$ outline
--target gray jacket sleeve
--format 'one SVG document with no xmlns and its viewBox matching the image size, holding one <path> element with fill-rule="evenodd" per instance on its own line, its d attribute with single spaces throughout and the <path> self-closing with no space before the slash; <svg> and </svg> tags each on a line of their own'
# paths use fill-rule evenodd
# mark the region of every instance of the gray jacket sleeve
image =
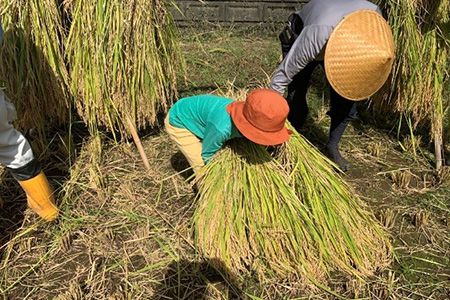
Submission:
<svg viewBox="0 0 450 300">
<path fill-rule="evenodd" d="M 332 26 L 324 25 L 311 25 L 304 28 L 294 43 L 291 49 L 271 77 L 270 88 L 278 92 L 283 95 L 287 86 L 291 83 L 295 75 L 305 68 L 308 63 L 312 61 L 318 56 L 328 40 L 333 30 Z"/>
</svg>

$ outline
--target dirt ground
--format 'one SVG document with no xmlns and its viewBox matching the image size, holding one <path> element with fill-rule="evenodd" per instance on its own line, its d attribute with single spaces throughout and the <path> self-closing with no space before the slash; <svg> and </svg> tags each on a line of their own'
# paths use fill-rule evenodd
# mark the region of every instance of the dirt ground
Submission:
<svg viewBox="0 0 450 300">
<path fill-rule="evenodd" d="M 61 216 L 56 222 L 45 224 L 26 208 L 24 196 L 19 187 L 6 172 L 2 176 L 0 196 L 4 203 L 0 210 L 0 295 L 5 299 L 275 299 L 332 299 L 336 298 L 320 290 L 311 295 L 293 287 L 261 286 L 255 283 L 253 288 L 244 290 L 223 280 L 220 274 L 196 253 L 190 229 L 190 219 L 195 208 L 193 188 L 186 182 L 188 163 L 164 132 L 157 127 L 140 133 L 152 169 L 146 170 L 132 141 L 114 143 L 107 135 L 89 139 L 82 128 L 75 127 L 74 137 L 62 134 L 49 149 L 50 159 L 45 160 L 44 167 L 57 191 Z M 395 116 L 375 115 L 367 103 L 361 103 L 358 110 L 359 117 L 346 131 L 341 145 L 342 153 L 353 164 L 345 178 L 388 230 L 395 248 L 395 259 L 391 267 L 362 286 L 356 282 L 345 282 L 336 277 L 329 285 L 347 298 L 386 299 L 450 299 L 450 172 L 447 167 L 440 173 L 435 172 L 426 133 L 411 139 L 401 131 L 398 136 Z M 186 58 L 186 81 L 180 85 L 179 96 L 214 92 L 231 84 L 239 88 L 248 88 L 266 84 L 279 59 L 279 49 L 275 33 L 267 29 L 216 28 L 185 30 L 181 36 L 182 48 Z M 326 141 L 329 122 L 326 112 L 328 94 L 321 70 L 316 70 L 308 96 L 311 107 L 310 117 L 301 133 L 320 149 Z M 64 143 L 69 138 L 73 143 Z"/>
</svg>

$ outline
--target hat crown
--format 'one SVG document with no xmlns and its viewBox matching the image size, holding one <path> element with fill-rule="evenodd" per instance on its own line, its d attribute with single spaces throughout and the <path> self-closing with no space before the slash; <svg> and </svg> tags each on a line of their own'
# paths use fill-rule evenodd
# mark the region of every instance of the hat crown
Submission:
<svg viewBox="0 0 450 300">
<path fill-rule="evenodd" d="M 265 89 L 257 89 L 248 94 L 243 109 L 243 114 L 250 124 L 259 129 L 266 132 L 275 132 L 279 131 L 284 127 L 288 112 L 289 112 L 289 108 L 285 99 L 276 91 Z"/>
</svg>

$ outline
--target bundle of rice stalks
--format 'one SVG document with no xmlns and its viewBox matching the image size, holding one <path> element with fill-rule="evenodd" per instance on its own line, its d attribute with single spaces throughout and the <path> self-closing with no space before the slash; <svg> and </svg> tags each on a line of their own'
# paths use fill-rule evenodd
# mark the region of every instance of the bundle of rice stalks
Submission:
<svg viewBox="0 0 450 300">
<path fill-rule="evenodd" d="M 392 262 L 392 247 L 385 232 L 376 220 L 374 216 L 350 187 L 334 170 L 339 169 L 332 162 L 316 149 L 313 145 L 291 128 L 293 132 L 288 142 L 281 146 L 276 156 L 290 176 L 290 182 L 299 198 L 307 208 L 316 228 L 324 243 L 324 249 L 319 249 L 328 270 L 338 269 L 348 274 L 366 278 L 374 274 L 378 270 L 382 270 Z"/>
<path fill-rule="evenodd" d="M 245 140 L 234 141 L 209 163 L 197 176 L 198 194 L 196 198 L 197 208 L 193 218 L 195 242 L 201 253 L 212 260 L 221 261 L 234 276 L 257 274 L 260 281 L 271 279 L 293 279 L 311 283 L 325 284 L 325 276 L 337 270 L 358 278 L 369 278 L 392 262 L 392 248 L 385 232 L 351 188 L 332 169 L 333 164 L 297 133 L 293 133 L 290 140 L 276 152 L 275 159 L 262 147 Z"/>
<path fill-rule="evenodd" d="M 232 273 L 232 277 L 250 277 L 256 273 L 260 282 L 284 280 L 316 285 L 322 288 L 326 286 L 326 277 L 336 271 L 358 280 L 368 278 L 392 263 L 392 247 L 386 233 L 358 196 L 336 172 L 337 167 L 311 144 L 290 127 L 293 132 L 290 139 L 284 145 L 268 149 L 250 142 L 244 138 L 232 141 L 207 164 L 197 176 L 196 181 L 199 191 L 196 197 L 196 210 L 192 221 L 195 240 L 198 250 L 209 259 L 220 262 Z M 219 93 L 236 100 L 244 100 L 248 93 L 247 89 L 236 89 L 231 85 Z"/>
<path fill-rule="evenodd" d="M 157 112 L 166 111 L 176 93 L 175 73 L 180 61 L 180 51 L 176 44 L 176 35 L 172 18 L 166 7 L 165 0 L 129 0 L 125 1 L 119 0 L 108 1 L 104 0 L 72 0 L 66 2 L 66 7 L 71 18 L 71 25 L 68 37 L 66 51 L 71 77 L 71 91 L 77 96 L 76 105 L 79 113 L 87 124 L 91 132 L 95 134 L 99 126 L 106 126 L 108 130 L 117 131 L 128 136 L 128 130 L 122 125 L 125 116 L 129 116 L 141 127 L 156 124 Z"/>
<path fill-rule="evenodd" d="M 294 274 L 296 278 L 305 279 L 309 277 L 322 281 L 324 273 L 320 250 L 325 246 L 307 209 L 289 184 L 289 178 L 279 163 L 271 157 L 265 148 L 243 139 L 232 142 L 199 173 L 196 180 L 199 190 L 196 200 L 197 206 L 193 219 L 195 240 L 198 248 L 209 260 L 221 262 L 231 273 L 235 277 L 256 274 L 261 281 L 271 278 L 286 278 Z"/>
<path fill-rule="evenodd" d="M 385 12 L 392 28 L 397 49 L 396 58 L 393 69 L 391 79 L 386 86 L 375 98 L 375 105 L 380 109 L 387 109 L 402 113 L 407 117 L 411 130 L 415 129 L 417 125 L 426 121 L 431 121 L 431 129 L 434 135 L 435 144 L 442 144 L 443 120 L 445 110 L 450 107 L 450 99 L 443 97 L 444 84 L 448 81 L 449 53 L 450 19 L 449 15 L 450 9 L 448 1 L 402 0 L 379 0 L 380 5 Z M 437 166 L 440 162 L 440 156 L 439 149 L 436 148 Z"/>
<path fill-rule="evenodd" d="M 47 124 L 56 124 L 67 121 L 69 109 L 67 90 L 68 77 L 64 61 L 62 46 L 63 33 L 61 26 L 61 16 L 58 9 L 58 1 L 52 0 L 0 0 L 2 26 L 4 30 L 3 42 L 0 51 L 0 76 L 3 84 L 6 88 L 5 92 L 15 105 L 19 116 L 18 125 L 23 131 L 36 127 L 40 143 L 40 148 L 45 147 L 45 129 Z M 41 149 L 35 149 L 38 153 Z"/>
</svg>

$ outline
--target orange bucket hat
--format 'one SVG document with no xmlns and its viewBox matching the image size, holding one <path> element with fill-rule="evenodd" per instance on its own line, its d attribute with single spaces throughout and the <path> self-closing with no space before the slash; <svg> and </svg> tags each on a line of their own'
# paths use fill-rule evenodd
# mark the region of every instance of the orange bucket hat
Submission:
<svg viewBox="0 0 450 300">
<path fill-rule="evenodd" d="M 235 101 L 227 105 L 226 109 L 240 133 L 250 140 L 258 144 L 265 145 L 275 145 L 284 143 L 289 139 L 289 135 L 285 123 L 289 111 L 289 107 L 285 99 L 277 91 L 266 89 L 257 89 L 250 92 L 247 96 L 246 101 Z"/>
<path fill-rule="evenodd" d="M 336 27 L 333 31 L 326 45 L 324 62 L 326 76 L 330 84 L 337 93 L 348 99 L 356 101 L 368 98 L 381 88 L 389 76 L 394 59 L 394 42 L 391 28 L 384 18 L 374 11 L 370 10 L 360 10 L 346 16 Z"/>
</svg>

